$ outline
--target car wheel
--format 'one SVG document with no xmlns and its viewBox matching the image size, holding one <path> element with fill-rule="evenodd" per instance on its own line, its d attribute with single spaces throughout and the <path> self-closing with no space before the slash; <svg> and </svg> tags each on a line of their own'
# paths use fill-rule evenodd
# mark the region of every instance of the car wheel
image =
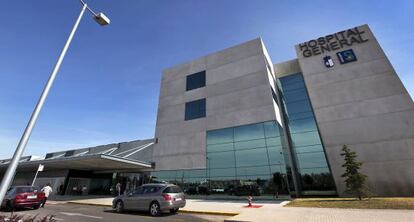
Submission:
<svg viewBox="0 0 414 222">
<path fill-rule="evenodd" d="M 157 202 L 152 202 L 149 209 L 149 214 L 150 212 L 151 216 L 158 216 L 160 213 L 161 212 L 159 203 Z"/>
<path fill-rule="evenodd" d="M 124 205 L 122 201 L 120 200 L 116 202 L 115 209 L 117 213 L 122 213 L 124 210 Z"/>
<path fill-rule="evenodd" d="M 178 212 L 179 208 L 173 208 L 175 209 L 170 209 L 170 213 L 174 214 Z"/>
</svg>

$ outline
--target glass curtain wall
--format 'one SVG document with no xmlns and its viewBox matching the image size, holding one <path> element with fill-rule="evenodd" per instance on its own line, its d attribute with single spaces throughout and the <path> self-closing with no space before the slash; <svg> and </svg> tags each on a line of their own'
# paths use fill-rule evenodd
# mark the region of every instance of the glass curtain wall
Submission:
<svg viewBox="0 0 414 222">
<path fill-rule="evenodd" d="M 286 122 L 288 126 L 289 135 L 294 156 L 295 156 L 299 175 L 300 175 L 302 194 L 308 195 L 335 194 L 335 187 L 325 155 L 324 150 L 317 127 L 314 115 L 303 78 L 302 73 L 298 73 L 284 77 L 278 79 L 278 84 L 281 90 L 280 96 L 284 107 Z"/>
<path fill-rule="evenodd" d="M 221 191 L 231 195 L 264 195 L 262 194 L 274 195 L 277 193 L 287 194 L 288 190 L 284 153 L 281 141 L 280 132 L 280 128 L 276 121 L 268 121 L 270 122 L 259 123 L 224 129 L 209 131 L 207 133 L 207 174 L 210 188 L 213 190 Z"/>
<path fill-rule="evenodd" d="M 183 189 L 186 194 L 191 195 L 197 195 L 195 194 L 204 195 L 212 193 L 208 188 L 206 169 L 194 169 L 192 170 L 177 170 L 157 171 L 151 173 L 152 177 L 151 182 L 159 183 L 166 182 L 172 183 L 178 185 Z"/>
<path fill-rule="evenodd" d="M 268 195 L 271 197 L 285 194 L 289 194 L 288 179 L 290 178 L 286 175 L 285 154 L 285 147 L 282 146 L 280 133 L 282 132 L 279 125 L 274 121 L 267 122 L 209 131 L 207 133 L 207 165 L 206 169 L 187 170 L 176 170 L 152 172 L 153 182 L 168 182 L 176 184 L 182 187 L 185 192 L 190 195 L 226 195 L 242 196 L 251 195 L 255 196 Z"/>
</svg>

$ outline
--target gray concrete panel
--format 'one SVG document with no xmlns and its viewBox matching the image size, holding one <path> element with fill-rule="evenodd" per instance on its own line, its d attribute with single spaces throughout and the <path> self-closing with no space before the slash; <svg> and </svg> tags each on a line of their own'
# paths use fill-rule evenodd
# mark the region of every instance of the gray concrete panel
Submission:
<svg viewBox="0 0 414 222">
<path fill-rule="evenodd" d="M 162 80 L 162 84 L 166 84 L 168 82 L 179 79 L 191 74 L 201 71 L 206 70 L 206 61 L 205 57 L 201 57 L 201 58 L 179 65 L 166 69 L 163 72 Z"/>
<path fill-rule="evenodd" d="M 411 99 L 404 94 L 397 94 L 395 95 L 387 96 L 364 100 L 359 102 L 343 103 L 327 107 L 318 108 L 318 122 L 321 123 L 341 120 L 352 119 L 363 117 L 366 117 L 372 115 L 383 114 L 391 112 L 396 112 L 410 110 L 414 110 L 414 103 L 411 102 Z"/>
<path fill-rule="evenodd" d="M 414 178 L 413 171 L 408 169 L 414 169 L 414 104 L 372 33 L 366 25 L 357 28 L 365 32 L 363 36 L 369 41 L 338 50 L 305 58 L 300 52 L 298 44 L 296 48 L 299 59 L 299 64 L 302 70 L 309 95 L 334 178 L 340 195 L 342 195 L 345 187 L 341 176 L 343 172 L 342 166 L 343 160 L 340 154 L 342 145 L 346 144 L 358 153 L 358 159 L 363 162 L 362 171 L 367 174 L 370 187 L 378 195 L 414 195 Z M 357 57 L 357 61 L 341 65 L 335 53 L 347 49 L 352 49 Z M 335 63 L 334 67 L 329 68 L 325 67 L 322 57 L 330 55 Z"/>
<path fill-rule="evenodd" d="M 208 70 L 208 75 L 206 75 L 206 84 L 209 85 L 219 82 L 235 78 L 255 72 L 262 70 L 265 71 L 266 69 L 265 62 L 263 54 L 259 54 L 252 56 L 235 62 L 220 66 L 216 68 Z"/>
<path fill-rule="evenodd" d="M 206 88 L 208 97 L 223 95 L 229 93 L 231 93 L 245 89 L 250 88 L 261 85 L 266 84 L 267 81 L 266 72 L 262 70 L 261 71 L 255 72 L 248 74 L 235 78 L 219 82 L 215 84 L 210 85 Z"/>
<path fill-rule="evenodd" d="M 236 62 L 246 58 L 254 56 L 254 55 L 263 54 L 262 47 L 262 43 L 260 38 L 256 38 L 258 39 L 251 40 L 247 42 L 234 46 L 206 56 L 206 69 L 213 69 L 223 65 Z"/>
<path fill-rule="evenodd" d="M 291 60 L 276 64 L 273 65 L 274 69 L 274 74 L 276 78 L 280 78 L 288 75 L 295 74 L 301 72 L 301 70 L 297 59 L 292 59 L 294 60 Z"/>
<path fill-rule="evenodd" d="M 183 121 L 185 117 L 184 112 L 185 114 L 185 105 L 183 104 L 177 104 L 179 105 L 169 106 L 164 108 L 158 113 L 158 117 L 157 122 L 160 124 L 164 124 L 170 122 Z"/>
<path fill-rule="evenodd" d="M 412 191 L 414 188 L 414 184 L 412 179 L 414 176 L 414 170 L 413 172 L 414 165 L 412 159 L 405 160 L 398 159 L 400 160 L 374 161 L 376 162 L 365 162 L 361 172 L 368 175 L 368 186 L 375 196 L 412 196 Z M 333 169 L 333 175 L 337 180 L 339 195 L 345 196 L 347 195 L 343 193 L 345 189 L 345 184 L 341 175 L 343 174 L 343 170 L 339 169 Z M 339 162 L 334 164 L 340 164 Z"/>
<path fill-rule="evenodd" d="M 269 94 L 271 93 L 269 84 L 265 84 L 254 87 L 249 88 L 218 96 L 208 97 L 207 116 L 219 115 L 240 110 L 250 109 L 251 108 L 264 106 L 268 105 L 272 103 L 272 99 Z"/>
<path fill-rule="evenodd" d="M 405 93 L 405 90 L 398 77 L 392 72 L 387 72 L 368 76 L 367 77 L 338 82 L 330 84 L 322 85 L 315 87 L 311 85 L 308 87 L 308 91 L 311 97 L 312 104 L 315 109 L 321 108 L 322 107 L 338 105 L 343 103 L 360 102 L 365 100 Z"/>
<path fill-rule="evenodd" d="M 339 82 L 348 81 L 360 78 L 363 78 L 375 75 L 382 74 L 386 72 L 393 72 L 393 70 L 386 58 L 379 58 L 381 59 L 371 60 L 367 62 L 352 66 L 353 65 L 347 66 L 340 66 L 333 70 L 328 70 L 325 72 L 317 73 L 307 76 L 307 80 L 311 86 L 316 87 L 323 85 L 332 84 Z M 326 73 L 329 72 L 329 74 Z"/>
<path fill-rule="evenodd" d="M 153 157 L 156 163 L 155 170 L 166 170 L 189 169 L 206 168 L 206 156 L 201 154 L 193 153 L 188 153 L 190 154 L 174 155 L 166 155 L 157 157 Z"/>
<path fill-rule="evenodd" d="M 184 77 L 180 78 L 178 78 L 168 82 L 168 83 L 162 85 L 160 92 L 160 98 L 167 96 L 178 94 L 186 92 L 186 78 Z"/>
<path fill-rule="evenodd" d="M 367 143 L 385 140 L 405 139 L 414 137 L 414 110 L 407 110 L 409 111 L 394 112 L 367 116 L 365 117 L 319 123 L 319 126 L 325 146 L 328 147 L 333 145 Z"/>
<path fill-rule="evenodd" d="M 199 118 L 191 120 L 187 121 L 183 121 L 185 120 L 179 121 L 171 122 L 164 124 L 158 124 L 157 127 L 156 136 L 157 138 L 161 138 L 167 136 L 183 134 L 184 135 L 204 131 L 206 130 L 206 118 Z"/>
</svg>

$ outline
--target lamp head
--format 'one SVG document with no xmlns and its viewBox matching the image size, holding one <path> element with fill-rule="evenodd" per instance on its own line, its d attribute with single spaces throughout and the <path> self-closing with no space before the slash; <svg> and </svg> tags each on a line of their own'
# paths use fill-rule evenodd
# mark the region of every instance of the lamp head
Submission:
<svg viewBox="0 0 414 222">
<path fill-rule="evenodd" d="M 101 12 L 94 15 L 94 17 L 95 21 L 102 26 L 109 25 L 110 23 L 110 19 L 107 17 Z"/>
</svg>

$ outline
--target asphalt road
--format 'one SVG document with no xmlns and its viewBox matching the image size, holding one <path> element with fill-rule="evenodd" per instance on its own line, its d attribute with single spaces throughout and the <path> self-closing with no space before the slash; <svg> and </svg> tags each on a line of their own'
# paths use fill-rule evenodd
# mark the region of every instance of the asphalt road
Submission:
<svg viewBox="0 0 414 222">
<path fill-rule="evenodd" d="M 14 213 L 31 216 L 38 215 L 41 217 L 51 215 L 55 215 L 55 218 L 58 222 L 63 221 L 74 222 L 72 221 L 81 222 L 138 222 L 155 222 L 153 221 L 178 222 L 190 221 L 193 222 L 222 221 L 227 217 L 221 216 L 199 215 L 194 214 L 180 213 L 175 214 L 165 213 L 158 217 L 151 217 L 147 212 L 127 212 L 120 214 L 113 211 L 111 207 L 106 207 L 90 206 L 71 204 L 53 204 L 55 205 L 48 204 L 45 208 L 41 208 L 37 210 L 32 210 L 30 209 L 17 211 Z M 2 212 L 0 214 L 6 215 L 10 215 L 10 212 Z"/>
</svg>

